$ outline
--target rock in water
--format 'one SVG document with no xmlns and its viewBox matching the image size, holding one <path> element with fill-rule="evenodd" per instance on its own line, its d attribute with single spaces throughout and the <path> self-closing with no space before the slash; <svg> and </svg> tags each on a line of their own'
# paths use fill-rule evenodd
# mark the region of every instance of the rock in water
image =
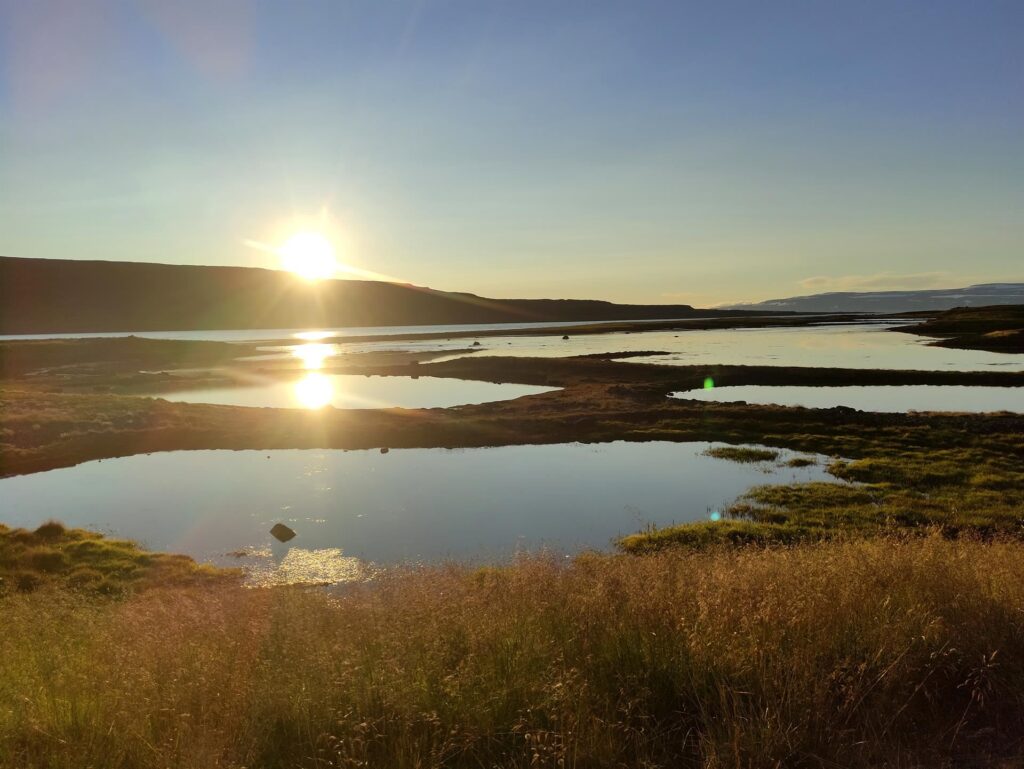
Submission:
<svg viewBox="0 0 1024 769">
<path fill-rule="evenodd" d="M 282 542 L 286 542 L 292 539 L 296 536 L 296 532 L 289 527 L 281 523 L 277 523 L 271 528 L 270 532 L 275 538 Z"/>
<path fill-rule="evenodd" d="M 564 340 L 568 340 L 571 338 L 567 335 L 563 335 L 562 339 Z"/>
<path fill-rule="evenodd" d="M 381 454 L 388 454 L 389 452 L 389 448 L 387 447 L 383 447 L 379 450 Z"/>
</svg>

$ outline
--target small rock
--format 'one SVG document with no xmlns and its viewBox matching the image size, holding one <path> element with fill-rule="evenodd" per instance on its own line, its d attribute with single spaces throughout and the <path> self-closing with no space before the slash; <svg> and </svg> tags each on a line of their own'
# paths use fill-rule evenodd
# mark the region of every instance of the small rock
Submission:
<svg viewBox="0 0 1024 769">
<path fill-rule="evenodd" d="M 389 448 L 387 447 L 383 447 L 379 450 L 381 454 L 388 454 L 389 452 Z"/>
<path fill-rule="evenodd" d="M 568 340 L 571 338 L 567 335 L 563 335 L 562 338 L 564 340 Z"/>
<path fill-rule="evenodd" d="M 471 346 L 476 347 L 482 346 L 480 345 L 482 344 L 478 341 L 474 341 L 473 345 Z"/>
<path fill-rule="evenodd" d="M 277 523 L 271 528 L 270 532 L 275 538 L 282 542 L 286 542 L 292 539 L 296 536 L 296 532 L 289 527 L 281 523 Z"/>
</svg>

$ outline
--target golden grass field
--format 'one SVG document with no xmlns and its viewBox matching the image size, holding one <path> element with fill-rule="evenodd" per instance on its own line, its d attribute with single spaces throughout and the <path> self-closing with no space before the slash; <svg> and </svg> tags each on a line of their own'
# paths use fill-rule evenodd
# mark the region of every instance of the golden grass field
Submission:
<svg viewBox="0 0 1024 769">
<path fill-rule="evenodd" d="M 781 548 L 715 548 L 630 556 L 534 557 L 500 569 L 450 566 L 400 570 L 333 594 L 311 588 L 158 587 L 115 599 L 55 587 L 0 598 L 0 767 L 202 768 L 281 767 L 878 767 L 1018 765 L 1024 733 L 1024 547 L 1014 542 L 977 542 L 931 537 L 865 539 Z"/>
</svg>

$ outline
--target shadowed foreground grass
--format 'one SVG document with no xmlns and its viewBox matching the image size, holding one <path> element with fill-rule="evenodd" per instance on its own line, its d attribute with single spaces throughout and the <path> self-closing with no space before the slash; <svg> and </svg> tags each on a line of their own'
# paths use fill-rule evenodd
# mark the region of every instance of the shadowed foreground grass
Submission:
<svg viewBox="0 0 1024 769">
<path fill-rule="evenodd" d="M 441 567 L 399 572 L 333 597 L 315 589 L 167 588 L 106 601 L 56 590 L 0 598 L 0 765 L 7 767 L 604 767 L 937 766 L 969 759 L 990 765 L 1020 752 L 1024 729 L 1024 546 L 1010 542 L 980 543 L 927 537 L 825 543 L 789 548 L 665 552 L 646 556 L 583 556 L 570 562 L 536 557 L 506 568 Z"/>
</svg>

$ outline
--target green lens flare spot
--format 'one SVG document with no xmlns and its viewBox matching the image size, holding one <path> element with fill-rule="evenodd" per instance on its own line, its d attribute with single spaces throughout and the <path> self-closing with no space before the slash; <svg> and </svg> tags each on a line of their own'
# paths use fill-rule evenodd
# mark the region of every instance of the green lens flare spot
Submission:
<svg viewBox="0 0 1024 769">
<path fill-rule="evenodd" d="M 708 390 L 714 389 L 715 385 L 713 378 L 709 377 L 704 378 L 703 389 Z"/>
</svg>

